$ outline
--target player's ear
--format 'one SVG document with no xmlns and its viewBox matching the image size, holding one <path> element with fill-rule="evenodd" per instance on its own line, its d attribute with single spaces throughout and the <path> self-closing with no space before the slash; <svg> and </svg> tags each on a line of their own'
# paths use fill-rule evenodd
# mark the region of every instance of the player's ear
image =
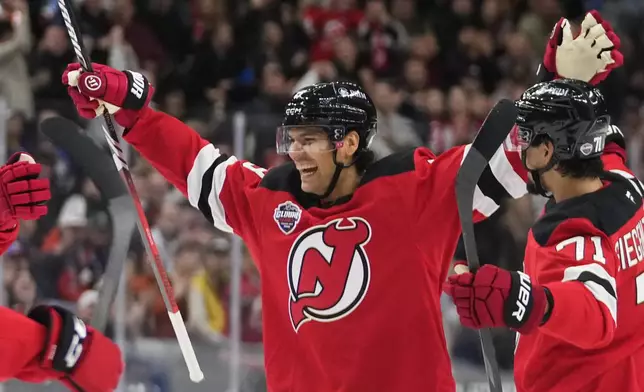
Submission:
<svg viewBox="0 0 644 392">
<path fill-rule="evenodd" d="M 358 149 L 359 143 L 359 134 L 355 131 L 350 131 L 345 137 L 341 148 L 343 161 L 346 163 L 350 162 L 352 158 L 351 157 L 355 154 Z"/>
<path fill-rule="evenodd" d="M 554 145 L 550 140 L 546 140 L 542 145 L 542 151 L 545 162 L 549 162 L 552 157 L 554 153 Z"/>
</svg>

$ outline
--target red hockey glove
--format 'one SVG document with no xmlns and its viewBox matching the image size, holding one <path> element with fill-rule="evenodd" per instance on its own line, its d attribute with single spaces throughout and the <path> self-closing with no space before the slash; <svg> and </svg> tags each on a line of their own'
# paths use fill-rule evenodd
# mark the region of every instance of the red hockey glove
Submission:
<svg viewBox="0 0 644 392">
<path fill-rule="evenodd" d="M 603 20 L 597 11 L 593 10 L 587 13 L 581 24 L 581 32 L 577 37 L 573 37 L 570 21 L 562 17 L 554 27 L 547 45 L 543 61 L 543 67 L 552 75 L 547 79 L 560 78 L 570 78 L 584 81 L 596 85 L 605 79 L 612 70 L 623 65 L 624 58 L 619 50 L 621 45 L 620 40 L 609 23 Z"/>
<path fill-rule="evenodd" d="M 537 285 L 532 285 L 529 276 L 521 272 L 511 272 L 492 265 L 484 265 L 475 273 L 466 273 L 450 276 L 445 287 L 445 292 L 452 297 L 457 309 L 461 323 L 465 326 L 476 329 L 507 326 L 521 333 L 529 333 L 544 321 L 547 299 L 545 288 Z"/>
<path fill-rule="evenodd" d="M 16 153 L 11 156 L 6 165 L 0 167 L 0 231 L 11 230 L 17 223 L 17 219 L 30 220 L 37 219 L 47 213 L 47 206 L 43 204 L 51 198 L 49 179 L 37 179 L 41 171 L 41 165 L 36 163 L 30 155 L 25 153 Z"/>
<path fill-rule="evenodd" d="M 88 326 L 71 312 L 58 306 L 42 306 L 36 307 L 29 312 L 28 317 L 45 326 L 48 330 L 48 334 L 40 360 L 41 365 L 44 369 L 52 371 L 52 378 L 57 378 L 72 391 L 87 392 L 110 392 L 116 389 L 123 370 L 123 364 L 120 350 L 115 344 L 99 332 Z"/>
<path fill-rule="evenodd" d="M 68 86 L 68 92 L 81 116 L 90 119 L 101 115 L 106 108 L 113 115 L 116 122 L 126 128 L 133 127 L 139 116 L 139 111 L 147 106 L 150 102 L 154 93 L 154 88 L 142 74 L 132 71 L 119 71 L 108 66 L 94 63 L 92 65 L 95 72 L 83 72 L 79 63 L 73 63 L 68 65 L 62 76 L 62 83 Z"/>
</svg>

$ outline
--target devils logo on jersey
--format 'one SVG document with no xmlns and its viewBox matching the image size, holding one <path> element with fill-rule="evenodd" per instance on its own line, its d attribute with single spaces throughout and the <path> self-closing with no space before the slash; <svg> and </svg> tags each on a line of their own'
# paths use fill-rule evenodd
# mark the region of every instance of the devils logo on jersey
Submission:
<svg viewBox="0 0 644 392">
<path fill-rule="evenodd" d="M 288 261 L 288 280 L 290 292 L 289 311 L 293 327 L 297 333 L 301 325 L 308 321 L 329 322 L 345 317 L 357 307 L 365 296 L 370 280 L 370 265 L 364 246 L 369 242 L 371 235 L 371 226 L 362 218 L 353 217 L 336 219 L 324 225 L 313 227 L 300 234 L 291 249 Z"/>
</svg>

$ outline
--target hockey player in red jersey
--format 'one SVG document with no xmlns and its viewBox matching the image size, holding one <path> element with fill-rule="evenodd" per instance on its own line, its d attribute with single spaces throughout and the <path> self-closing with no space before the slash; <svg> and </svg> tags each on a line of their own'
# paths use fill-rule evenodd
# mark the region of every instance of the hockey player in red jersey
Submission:
<svg viewBox="0 0 644 392">
<path fill-rule="evenodd" d="M 13 378 L 29 382 L 43 382 L 49 380 L 59 380 L 71 390 L 81 392 L 107 392 L 116 389 L 122 370 L 122 362 L 119 348 L 99 332 L 86 325 L 71 312 L 60 307 L 40 305 L 31 310 L 26 316 L 5 307 L 0 307 L 0 382 Z M 48 213 L 45 203 L 51 198 L 49 179 L 38 179 L 42 168 L 27 153 L 15 153 L 0 170 L 0 253 L 4 253 L 17 238 L 19 229 L 19 220 L 34 220 Z"/>
<path fill-rule="evenodd" d="M 532 192 L 550 197 L 543 214 L 530 230 L 524 258 L 524 272 L 509 271 L 487 264 L 474 273 L 466 273 L 449 277 L 445 290 L 452 296 L 462 323 L 473 328 L 507 326 L 519 332 L 515 358 L 515 380 L 518 392 L 575 392 L 644 391 L 644 341 L 641 330 L 644 320 L 644 218 L 642 185 L 625 166 L 624 142 L 620 132 L 610 124 L 603 97 L 597 89 L 583 82 L 562 79 L 535 85 L 526 91 L 517 103 L 519 113 L 516 139 L 523 147 L 523 162 L 530 172 Z"/>
<path fill-rule="evenodd" d="M 261 274 L 265 356 L 268 390 L 273 392 L 418 391 L 453 392 L 455 388 L 442 327 L 440 308 L 441 290 L 460 231 L 454 191 L 455 176 L 469 146 L 456 147 L 436 157 L 426 148 L 395 154 L 374 163 L 369 145 L 376 132 L 376 111 L 368 95 L 357 85 L 341 82 L 316 84 L 299 90 L 286 107 L 284 121 L 277 133 L 277 151 L 289 155 L 293 161 L 269 171 L 221 152 L 180 121 L 148 107 L 154 89 L 141 74 L 94 64 L 94 72 L 80 72 L 78 64 L 70 64 L 62 78 L 81 116 L 94 119 L 106 107 L 125 130 L 123 137 L 172 183 L 218 228 L 243 237 Z M 525 193 L 525 179 L 515 171 L 525 174 L 518 152 L 497 149 L 476 190 L 473 213 L 479 220 L 493 213 L 503 197 L 519 197 Z M 554 59 L 557 48 L 567 48 L 548 69 L 556 74 L 559 63 L 583 59 L 579 69 L 593 68 L 588 77 L 602 79 L 619 61 L 608 31 L 594 18 L 596 28 L 590 38 L 580 37 L 574 45 L 555 45 L 549 52 Z"/>
</svg>

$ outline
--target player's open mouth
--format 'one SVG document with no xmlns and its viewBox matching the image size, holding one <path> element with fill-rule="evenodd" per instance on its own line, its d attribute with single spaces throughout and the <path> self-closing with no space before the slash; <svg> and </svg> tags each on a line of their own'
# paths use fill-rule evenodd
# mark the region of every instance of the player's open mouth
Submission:
<svg viewBox="0 0 644 392">
<path fill-rule="evenodd" d="M 307 177 L 312 175 L 316 173 L 317 171 L 317 167 L 312 167 L 308 168 L 304 168 L 300 169 L 300 173 L 302 177 Z"/>
</svg>

